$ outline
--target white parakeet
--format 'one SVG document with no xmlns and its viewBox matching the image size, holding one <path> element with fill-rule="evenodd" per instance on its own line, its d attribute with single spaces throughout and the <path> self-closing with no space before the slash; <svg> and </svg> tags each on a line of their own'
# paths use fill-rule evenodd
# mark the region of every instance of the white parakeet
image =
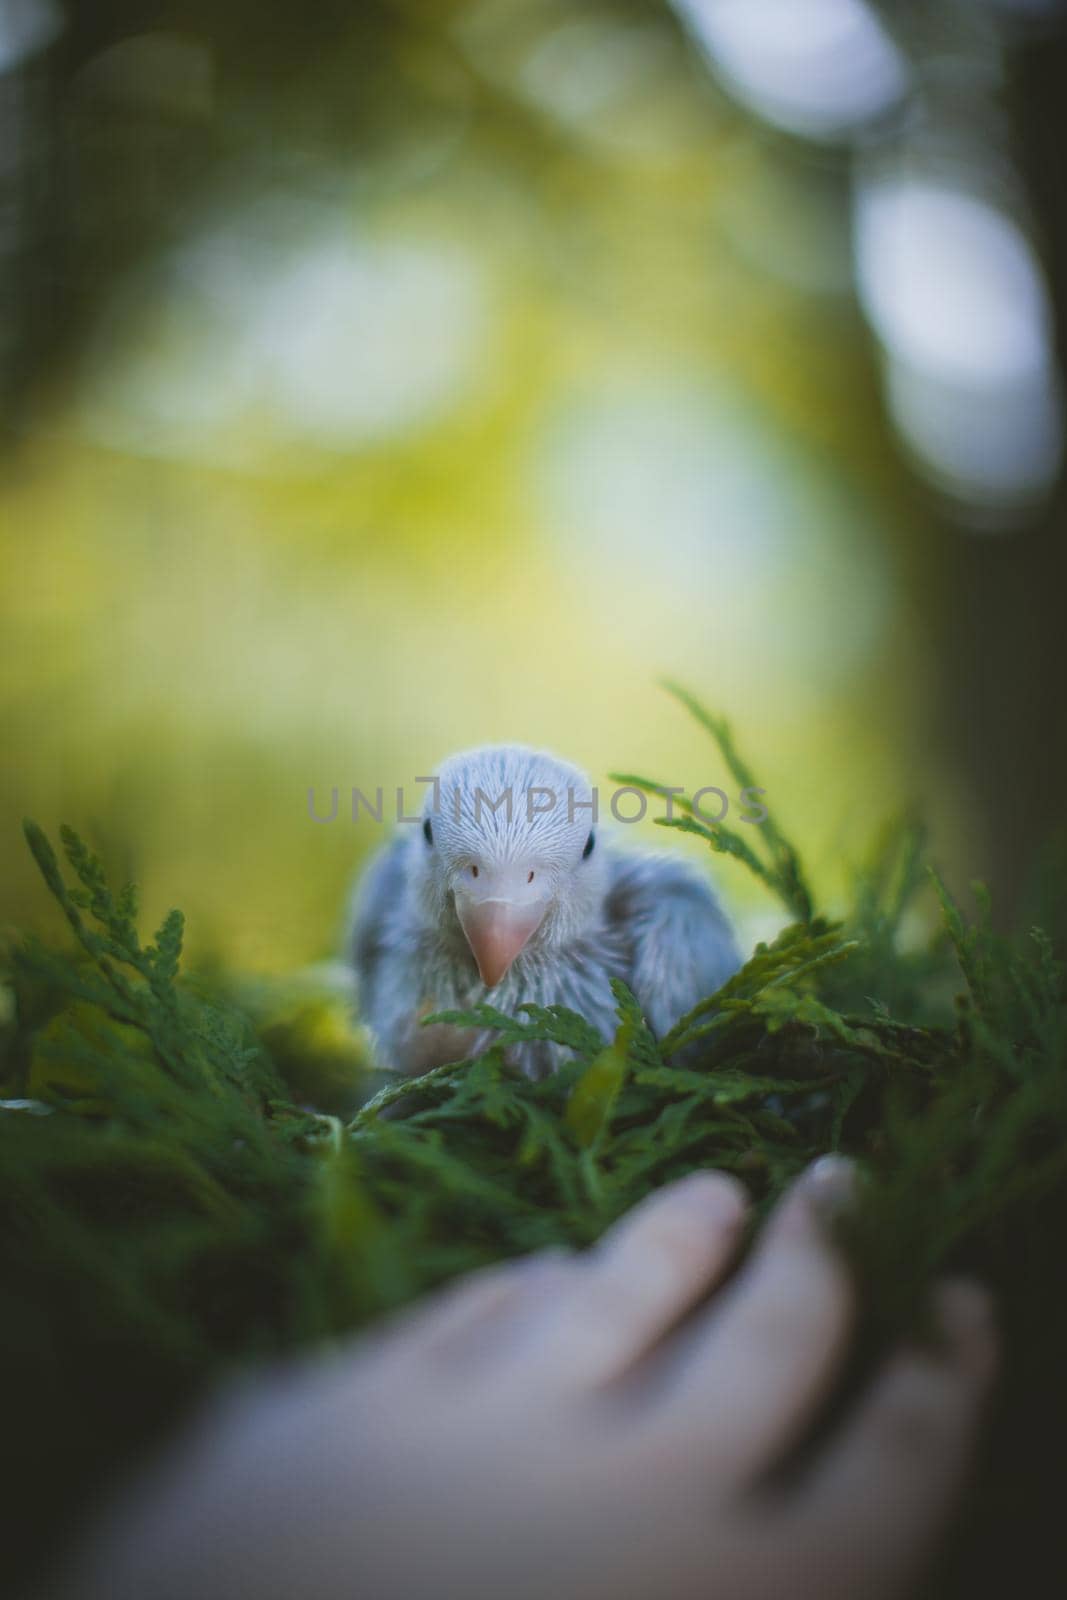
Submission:
<svg viewBox="0 0 1067 1600">
<path fill-rule="evenodd" d="M 481 748 L 447 759 L 427 793 L 420 824 L 404 828 L 371 862 L 354 896 L 348 952 L 356 972 L 359 1011 L 385 1067 L 412 1073 L 476 1053 L 491 1043 L 492 1033 L 420 1022 L 427 1014 L 488 1003 L 511 1015 L 522 1002 L 563 1005 L 579 1013 L 610 1039 L 617 1024 L 610 980 L 619 976 L 634 993 L 653 1032 L 659 1038 L 698 1001 L 715 991 L 740 963 L 730 926 L 705 879 L 677 857 L 630 852 L 592 820 L 592 790 L 578 769 L 546 753 L 507 744 Z M 517 1067 L 535 1079 L 555 1069 L 562 1056 L 552 1043 L 534 1042 L 508 1047 Z"/>
</svg>

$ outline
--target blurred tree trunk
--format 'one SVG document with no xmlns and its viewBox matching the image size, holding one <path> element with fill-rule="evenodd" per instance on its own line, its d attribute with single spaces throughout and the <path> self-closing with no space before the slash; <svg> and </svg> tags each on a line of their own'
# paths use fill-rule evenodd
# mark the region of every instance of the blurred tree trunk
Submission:
<svg viewBox="0 0 1067 1600">
<path fill-rule="evenodd" d="M 1067 816 L 1067 744 L 1062 706 L 1067 686 L 1067 617 L 1065 613 L 1067 486 L 1062 479 L 1036 526 L 1004 536 L 951 532 L 955 545 L 951 586 L 958 603 L 942 615 L 947 729 L 958 742 L 956 755 L 990 825 L 992 885 L 998 922 L 1008 924 L 1020 913 L 1036 859 L 1062 829 Z M 1013 92 L 1019 159 L 1043 228 L 1047 264 L 1056 312 L 1061 371 L 1067 368 L 1067 35 L 1063 30 L 1023 46 L 1015 57 Z"/>
</svg>

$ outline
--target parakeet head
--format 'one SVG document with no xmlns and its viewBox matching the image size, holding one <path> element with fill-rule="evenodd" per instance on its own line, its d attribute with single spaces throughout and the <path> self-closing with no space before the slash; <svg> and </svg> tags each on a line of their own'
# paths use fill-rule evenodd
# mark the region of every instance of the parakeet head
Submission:
<svg viewBox="0 0 1067 1600">
<path fill-rule="evenodd" d="M 417 855 L 416 890 L 426 913 L 437 922 L 458 924 L 487 987 L 498 985 L 524 948 L 552 949 L 594 921 L 603 896 L 604 876 L 590 785 L 578 769 L 546 753 L 509 745 L 485 747 L 453 756 L 442 765 L 424 805 Z"/>
</svg>

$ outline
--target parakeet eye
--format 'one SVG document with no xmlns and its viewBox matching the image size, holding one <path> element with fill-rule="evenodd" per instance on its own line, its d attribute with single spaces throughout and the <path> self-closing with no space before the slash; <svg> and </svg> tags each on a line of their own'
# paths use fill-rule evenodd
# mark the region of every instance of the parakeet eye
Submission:
<svg viewBox="0 0 1067 1600">
<path fill-rule="evenodd" d="M 427 844 L 433 846 L 433 835 L 431 823 L 429 818 L 424 820 L 422 831 Z"/>
<path fill-rule="evenodd" d="M 470 870 L 473 878 L 477 878 L 479 875 L 479 869 L 477 864 L 472 864 Z"/>
<path fill-rule="evenodd" d="M 595 833 L 591 830 L 583 850 L 582 859 L 587 859 L 591 854 L 594 848 L 595 840 Z"/>
</svg>

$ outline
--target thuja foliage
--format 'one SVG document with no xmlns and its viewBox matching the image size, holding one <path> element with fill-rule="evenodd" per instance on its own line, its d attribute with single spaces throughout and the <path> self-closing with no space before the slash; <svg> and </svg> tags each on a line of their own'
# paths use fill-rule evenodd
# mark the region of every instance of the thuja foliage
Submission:
<svg viewBox="0 0 1067 1600">
<path fill-rule="evenodd" d="M 461 1271 L 548 1245 L 586 1246 L 648 1190 L 700 1167 L 735 1171 L 754 1194 L 757 1223 L 787 1182 L 817 1154 L 836 1149 L 856 1156 L 865 1182 L 842 1239 L 860 1279 L 865 1360 L 903 1333 L 922 1333 L 925 1296 L 933 1275 L 957 1267 L 983 1274 L 999 1293 L 1008 1346 L 1004 1396 L 977 1502 L 981 1512 L 952 1583 L 974 1594 L 978 1573 L 1013 1572 L 1043 1529 L 1055 1433 L 1063 1424 L 1062 1356 L 1067 1340 L 1061 1261 L 1067 1212 L 1067 1015 L 1058 960 L 1039 929 L 1014 942 L 995 935 L 982 891 L 971 921 L 923 864 L 921 831 L 907 823 L 886 832 L 857 878 L 850 913 L 838 921 L 821 914 L 797 853 L 773 816 L 743 838 L 678 801 L 670 822 L 751 870 L 784 907 L 783 931 L 657 1043 L 626 986 L 616 983 L 618 1029 L 610 1039 L 564 1008 L 527 1006 L 514 1018 L 486 1006 L 436 1019 L 497 1031 L 484 1055 L 380 1087 L 356 1063 L 344 1096 L 321 1028 L 268 1025 L 225 979 L 181 975 L 182 915 L 172 911 L 149 945 L 140 942 L 134 889 L 111 892 L 101 865 L 72 831 L 63 830 L 66 871 L 41 830 L 28 824 L 27 841 L 74 937 L 62 951 L 30 941 L 14 952 L 0 1106 L 0 1220 L 4 1305 L 0 1326 L 0 1371 L 4 1384 L 3 1475 L 17 1530 L 8 1551 L 30 1557 L 42 1519 L 57 1524 L 128 1463 L 211 1381 L 238 1366 L 339 1337 Z M 547 1038 L 567 1051 L 567 1063 L 547 1081 L 531 1084 L 509 1066 L 510 1043 Z M 725 725 L 679 691 L 740 785 L 755 784 Z M 939 929 L 922 948 L 901 943 L 905 912 L 930 889 L 940 903 Z"/>
</svg>

